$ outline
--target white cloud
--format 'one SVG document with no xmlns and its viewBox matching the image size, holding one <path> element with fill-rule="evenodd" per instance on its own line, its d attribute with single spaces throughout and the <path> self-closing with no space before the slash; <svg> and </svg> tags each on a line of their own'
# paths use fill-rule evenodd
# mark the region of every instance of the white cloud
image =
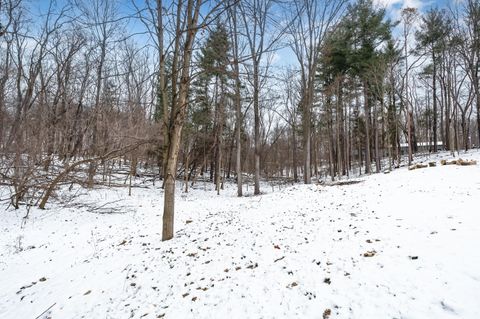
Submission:
<svg viewBox="0 0 480 319">
<path fill-rule="evenodd" d="M 419 0 L 374 0 L 375 4 L 386 8 L 391 11 L 399 11 L 404 8 L 410 7 L 412 8 L 416 8 L 420 10 L 431 1 Z"/>
<path fill-rule="evenodd" d="M 374 3 L 381 6 L 388 8 L 389 8 L 399 3 L 401 3 L 404 1 L 402 0 L 375 0 Z"/>
</svg>

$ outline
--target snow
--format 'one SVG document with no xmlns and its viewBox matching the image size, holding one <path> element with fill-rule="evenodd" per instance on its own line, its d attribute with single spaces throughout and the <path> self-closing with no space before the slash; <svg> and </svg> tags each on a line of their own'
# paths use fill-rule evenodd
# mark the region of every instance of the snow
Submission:
<svg viewBox="0 0 480 319">
<path fill-rule="evenodd" d="M 331 318 L 480 318 L 480 166 L 438 166 L 409 171 L 405 168 L 355 179 L 358 183 L 347 185 L 293 185 L 280 187 L 263 186 L 266 195 L 237 198 L 235 186 L 229 184 L 219 197 L 210 185 L 198 184 L 185 195 L 177 184 L 175 239 L 161 243 L 161 225 L 163 194 L 158 185 L 134 189 L 130 198 L 126 188 L 78 190 L 79 196 L 67 203 L 51 202 L 44 211 L 32 208 L 29 218 L 22 227 L 23 210 L 3 209 L 0 214 L 0 318 L 209 318 L 324 318 L 331 310 Z M 479 150 L 460 155 L 464 159 L 480 159 Z M 105 213 L 91 210 L 94 205 L 107 212 L 109 207 L 121 208 L 121 212 Z M 429 159 L 437 161 L 449 155 L 443 154 Z"/>
</svg>

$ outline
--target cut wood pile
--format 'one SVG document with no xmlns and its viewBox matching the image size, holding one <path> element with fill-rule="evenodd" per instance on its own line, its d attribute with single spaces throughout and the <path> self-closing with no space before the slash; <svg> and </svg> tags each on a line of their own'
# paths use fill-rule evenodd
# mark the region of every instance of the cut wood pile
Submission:
<svg viewBox="0 0 480 319">
<path fill-rule="evenodd" d="M 412 170 L 424 168 L 428 167 L 430 165 L 420 163 L 418 164 L 416 164 L 408 167 L 409 170 Z"/>
<path fill-rule="evenodd" d="M 464 166 L 477 165 L 477 161 L 473 160 L 464 160 L 460 158 L 461 159 L 455 160 L 441 160 L 441 165 L 459 165 Z"/>
<path fill-rule="evenodd" d="M 439 162 L 442 166 L 447 165 L 458 165 L 462 166 L 477 165 L 477 161 L 473 160 L 465 160 L 461 159 L 447 160 L 443 159 Z M 413 170 L 418 169 L 429 167 L 436 167 L 436 162 L 430 162 L 427 164 L 421 163 L 412 165 L 408 167 L 409 170 Z"/>
</svg>

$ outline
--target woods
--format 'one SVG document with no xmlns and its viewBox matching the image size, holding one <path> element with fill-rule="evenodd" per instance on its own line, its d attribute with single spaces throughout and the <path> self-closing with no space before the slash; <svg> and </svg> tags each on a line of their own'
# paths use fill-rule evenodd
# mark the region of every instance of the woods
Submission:
<svg viewBox="0 0 480 319">
<path fill-rule="evenodd" d="M 226 181 L 237 182 L 237 196 L 244 195 L 246 187 L 252 187 L 255 195 L 262 194 L 262 181 L 281 180 L 293 183 L 302 180 L 305 184 L 378 172 L 413 163 L 416 154 L 446 150 L 454 153 L 480 147 L 480 0 L 466 0 L 422 11 L 405 6 L 395 18 L 373 0 L 344 1 L 338 0 L 285 2 L 273 0 L 217 1 L 213 0 L 141 1 L 131 0 L 126 5 L 110 0 L 43 1 L 39 4 L 23 0 L 0 0 L 0 183 L 10 188 L 10 196 L 0 200 L 10 202 L 14 207 L 35 206 L 45 208 L 47 199 L 63 183 L 77 183 L 89 188 L 108 184 L 109 176 L 127 167 L 129 179 L 148 173 L 161 183 L 164 194 L 162 240 L 174 237 L 174 206 L 176 183 L 184 182 L 183 192 L 200 181 L 214 183 L 218 194 Z"/>
</svg>

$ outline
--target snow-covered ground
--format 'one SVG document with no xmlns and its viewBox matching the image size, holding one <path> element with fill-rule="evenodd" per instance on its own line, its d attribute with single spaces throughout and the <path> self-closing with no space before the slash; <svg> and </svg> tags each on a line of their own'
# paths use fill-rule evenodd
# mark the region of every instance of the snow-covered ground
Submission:
<svg viewBox="0 0 480 319">
<path fill-rule="evenodd" d="M 438 166 L 410 171 L 404 168 L 392 172 L 356 179 L 359 183 L 348 185 L 298 185 L 279 188 L 264 187 L 265 195 L 236 198 L 234 185 L 228 185 L 219 197 L 213 190 L 205 191 L 200 183 L 187 194 L 178 191 L 176 205 L 176 238 L 161 243 L 161 222 L 163 193 L 159 187 L 134 188 L 131 198 L 125 188 L 82 190 L 74 200 L 65 204 L 51 203 L 45 211 L 32 209 L 30 217 L 22 228 L 23 211 L 5 210 L 0 211 L 0 318 L 165 318 L 480 318 L 480 166 Z M 472 151 L 461 157 L 480 159 L 479 151 Z M 121 208 L 108 215 L 108 207 Z"/>
</svg>

